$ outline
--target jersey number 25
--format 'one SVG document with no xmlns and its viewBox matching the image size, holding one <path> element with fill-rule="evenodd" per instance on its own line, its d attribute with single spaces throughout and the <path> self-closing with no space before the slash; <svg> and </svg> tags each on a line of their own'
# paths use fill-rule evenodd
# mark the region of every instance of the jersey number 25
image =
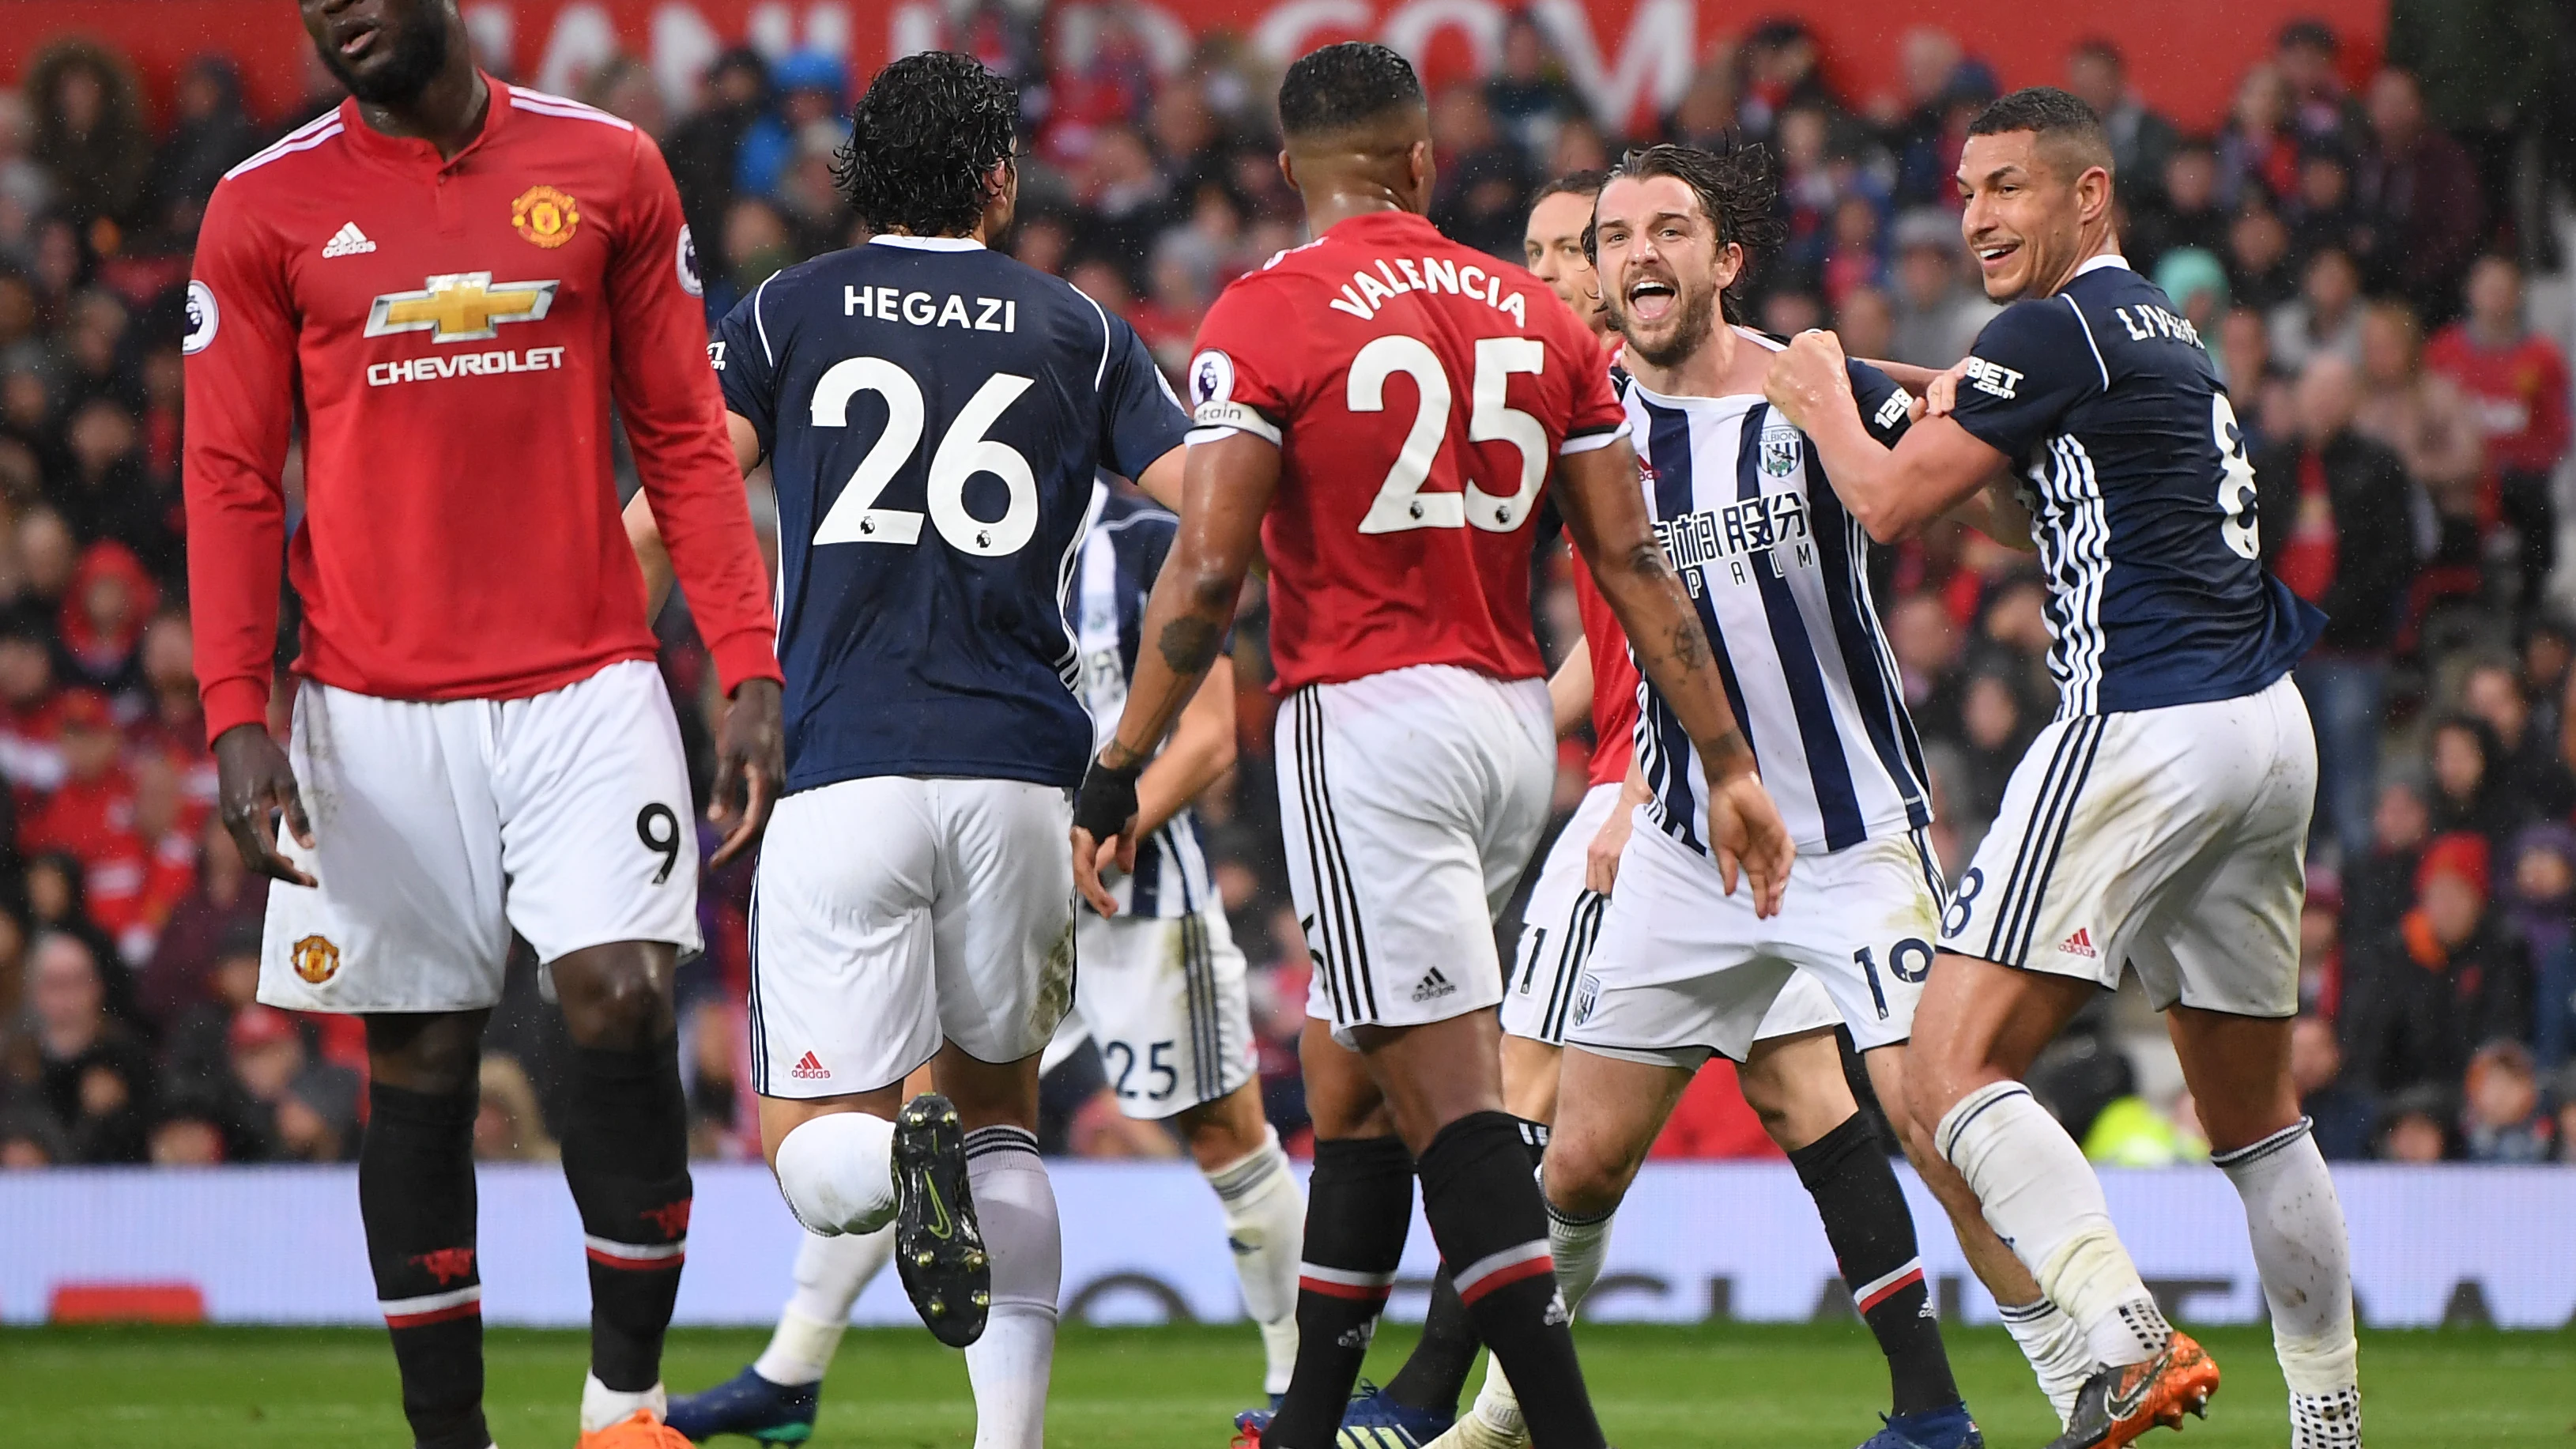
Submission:
<svg viewBox="0 0 2576 1449">
<path fill-rule="evenodd" d="M 926 492 L 928 516 L 944 540 L 962 552 L 987 557 L 1015 554 L 1035 533 L 1039 511 L 1037 482 L 1031 464 L 1016 448 L 985 436 L 1002 413 L 1034 382 L 1028 377 L 995 372 L 957 414 L 937 444 L 929 463 Z M 919 446 L 925 431 L 926 404 L 919 384 L 897 365 L 880 357 L 854 357 L 833 364 L 817 382 L 809 414 L 814 427 L 845 428 L 849 401 L 862 390 L 879 394 L 888 404 L 887 424 L 817 527 L 813 544 L 878 543 L 912 546 L 918 544 L 924 515 L 910 510 L 876 506 L 878 498 Z M 1008 504 L 999 519 L 975 518 L 965 505 L 965 483 L 979 473 L 998 477 L 1008 490 Z"/>
<path fill-rule="evenodd" d="M 1421 491 L 1445 440 L 1455 392 L 1440 359 L 1424 341 L 1411 335 L 1391 334 L 1375 338 L 1361 348 L 1348 369 L 1346 407 L 1354 414 L 1386 410 L 1385 383 L 1398 372 L 1411 377 L 1418 392 L 1417 412 L 1397 456 L 1357 530 L 1364 535 L 1471 525 L 1492 532 L 1510 532 L 1532 514 L 1548 461 L 1547 431 L 1536 417 L 1507 405 L 1508 380 L 1515 373 L 1539 374 L 1546 354 L 1541 341 L 1520 336 L 1477 339 L 1468 437 L 1473 442 L 1509 442 L 1521 455 L 1517 492 L 1508 496 L 1489 495 L 1470 480 L 1460 493 L 1428 493 Z"/>
</svg>

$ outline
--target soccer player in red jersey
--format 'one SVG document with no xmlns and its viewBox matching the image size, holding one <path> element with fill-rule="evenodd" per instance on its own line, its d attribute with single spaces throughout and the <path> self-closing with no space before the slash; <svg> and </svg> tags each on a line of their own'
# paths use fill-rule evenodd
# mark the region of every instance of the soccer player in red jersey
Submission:
<svg viewBox="0 0 2576 1449">
<path fill-rule="evenodd" d="M 1546 819 L 1554 733 L 1527 596 L 1534 520 L 1551 469 L 1559 507 L 1652 678 L 1679 698 L 1716 788 L 1708 824 L 1732 883 L 1741 870 L 1765 913 L 1775 908 L 1793 851 L 1731 715 L 1706 637 L 1647 526 L 1632 450 L 1595 341 L 1534 277 L 1446 240 L 1423 218 L 1433 183 L 1426 107 L 1412 67 L 1385 47 L 1354 42 L 1320 49 L 1291 66 L 1279 94 L 1287 173 L 1317 239 L 1230 286 L 1205 322 L 1189 380 L 1195 416 L 1180 531 L 1149 605 L 1127 710 L 1084 784 L 1073 828 L 1074 869 L 1096 908 L 1115 910 L 1098 877 L 1105 852 L 1133 860 L 1134 778 L 1213 659 L 1256 546 L 1271 562 L 1272 648 L 1287 706 L 1278 755 L 1293 887 L 1317 965 L 1305 1050 L 1318 1141 L 1300 1282 L 1298 1369 L 1277 1417 L 1243 1424 L 1274 1449 L 1330 1444 L 1401 1254 L 1418 1170 L 1426 1217 L 1480 1335 L 1524 1389 L 1534 1438 L 1551 1449 L 1602 1445 L 1553 1280 L 1544 1210 L 1499 1082 L 1492 913 L 1508 897 Z"/>
<path fill-rule="evenodd" d="M 685 1443 L 661 1425 L 660 1351 L 683 1260 L 691 1197 L 670 985 L 678 953 L 697 947 L 697 850 L 687 773 L 611 471 L 612 399 L 732 704 L 720 731 L 718 797 L 732 828 L 719 859 L 753 843 L 781 774 L 780 689 L 767 587 L 706 354 L 696 263 L 670 176 L 654 144 L 624 121 L 566 100 L 513 88 L 476 70 L 454 0 L 303 0 L 306 31 L 353 98 L 233 169 L 209 202 L 189 290 L 185 481 L 197 665 L 226 822 L 247 863 L 273 877 L 259 996 L 275 1006 L 361 1015 L 372 1069 L 358 1189 L 374 1277 L 401 1373 L 405 1412 L 421 1449 L 486 1449 L 471 1141 L 481 1037 L 515 930 L 547 965 L 575 1047 L 562 1159 L 585 1230 L 594 1312 L 582 1442 L 597 1449 Z M 306 608 L 290 747 L 266 728 L 281 556 Z M 304 517 L 289 544 L 281 472 L 299 420 L 307 449 Z"/>
</svg>

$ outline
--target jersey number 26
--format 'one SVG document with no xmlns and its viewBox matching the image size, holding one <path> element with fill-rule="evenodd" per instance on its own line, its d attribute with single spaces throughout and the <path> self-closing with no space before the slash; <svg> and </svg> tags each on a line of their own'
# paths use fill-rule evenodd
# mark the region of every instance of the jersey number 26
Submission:
<svg viewBox="0 0 2576 1449">
<path fill-rule="evenodd" d="M 1414 335 L 1390 334 L 1373 339 L 1356 354 L 1347 373 L 1346 409 L 1355 414 L 1385 411 L 1387 381 L 1399 372 L 1412 378 L 1418 393 L 1417 412 L 1397 456 L 1357 530 L 1364 535 L 1471 525 L 1491 532 L 1512 532 L 1532 515 L 1548 461 L 1547 433 L 1538 419 L 1507 404 L 1507 386 L 1512 373 L 1540 374 L 1546 357 L 1543 343 L 1531 337 L 1495 337 L 1476 340 L 1469 437 L 1472 442 L 1509 442 L 1521 455 L 1517 492 L 1506 497 L 1486 493 L 1469 480 L 1461 493 L 1428 493 L 1421 491 L 1445 440 L 1454 394 L 1448 374 L 1432 348 Z"/>
<path fill-rule="evenodd" d="M 1032 465 L 1016 448 L 985 436 L 1001 415 L 1034 381 L 1028 377 L 995 372 L 957 414 L 937 444 L 929 462 L 926 493 L 928 517 L 944 540 L 962 552 L 990 558 L 1015 553 L 1033 537 L 1039 516 L 1038 489 Z M 879 496 L 918 448 L 925 432 L 926 408 L 920 385 L 897 365 L 880 357 L 854 357 L 833 364 L 817 382 L 809 414 L 814 427 L 845 428 L 849 401 L 863 390 L 883 396 L 888 406 L 887 424 L 817 527 L 813 544 L 878 543 L 910 546 L 918 544 L 924 515 L 910 510 L 876 506 Z M 977 519 L 965 505 L 965 483 L 980 472 L 998 478 L 1008 490 L 1008 503 L 1000 518 Z"/>
</svg>

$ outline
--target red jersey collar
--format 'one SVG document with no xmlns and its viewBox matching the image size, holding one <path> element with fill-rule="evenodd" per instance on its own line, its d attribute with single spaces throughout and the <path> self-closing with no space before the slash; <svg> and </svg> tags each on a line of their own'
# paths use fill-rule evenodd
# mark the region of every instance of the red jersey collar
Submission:
<svg viewBox="0 0 2576 1449">
<path fill-rule="evenodd" d="M 1344 220 L 1327 229 L 1324 236 L 1339 236 L 1352 239 L 1395 241 L 1408 234 L 1425 234 L 1436 239 L 1442 236 L 1427 217 L 1402 210 L 1388 210 L 1365 213 Z"/>
<path fill-rule="evenodd" d="M 489 89 L 489 102 L 479 133 L 451 157 L 441 157 L 436 147 L 425 139 L 391 136 L 374 129 L 363 120 L 355 97 L 344 99 L 339 108 L 344 137 L 364 155 L 391 163 L 426 167 L 435 171 L 453 168 L 485 144 L 502 128 L 512 108 L 510 88 L 501 80 L 477 69 Z"/>
</svg>

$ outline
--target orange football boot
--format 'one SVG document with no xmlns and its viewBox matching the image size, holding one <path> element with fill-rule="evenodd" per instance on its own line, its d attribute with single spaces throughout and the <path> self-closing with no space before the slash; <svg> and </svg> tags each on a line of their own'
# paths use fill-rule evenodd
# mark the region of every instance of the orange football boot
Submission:
<svg viewBox="0 0 2576 1449">
<path fill-rule="evenodd" d="M 692 1449 L 691 1441 L 678 1431 L 655 1419 L 649 1410 L 639 1408 L 629 1417 L 596 1431 L 585 1431 L 579 1437 L 576 1449 Z"/>
<path fill-rule="evenodd" d="M 2205 1418 L 2207 1402 L 2220 1385 L 2220 1369 L 2195 1340 L 2176 1330 L 2161 1353 L 2146 1362 L 2097 1370 L 2080 1391 L 2066 1430 L 2048 1449 L 2122 1449 L 2156 1426 L 2180 1429 L 2185 1412 Z"/>
</svg>

